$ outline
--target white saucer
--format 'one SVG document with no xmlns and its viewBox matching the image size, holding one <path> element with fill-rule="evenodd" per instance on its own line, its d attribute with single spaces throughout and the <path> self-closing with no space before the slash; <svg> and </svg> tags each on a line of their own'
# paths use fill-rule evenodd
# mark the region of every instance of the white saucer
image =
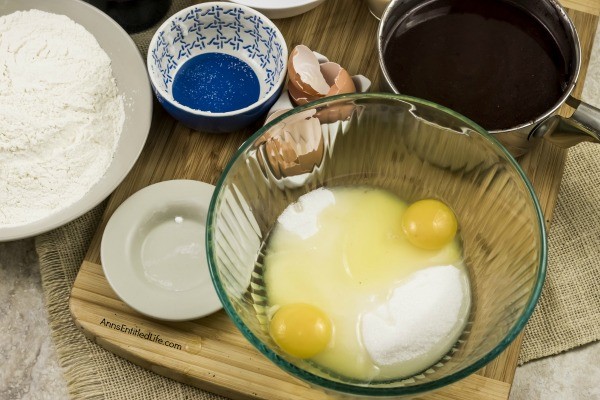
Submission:
<svg viewBox="0 0 600 400">
<path fill-rule="evenodd" d="M 101 257 L 104 273 L 110 285 L 119 297 L 132 308 L 145 315 L 158 319 L 174 321 L 200 318 L 219 310 L 222 306 L 212 283 L 206 259 L 205 238 L 205 225 L 210 201 L 215 187 L 203 182 L 188 180 L 171 180 L 149 186 L 135 193 L 119 206 L 107 224 L 102 238 Z"/>
</svg>

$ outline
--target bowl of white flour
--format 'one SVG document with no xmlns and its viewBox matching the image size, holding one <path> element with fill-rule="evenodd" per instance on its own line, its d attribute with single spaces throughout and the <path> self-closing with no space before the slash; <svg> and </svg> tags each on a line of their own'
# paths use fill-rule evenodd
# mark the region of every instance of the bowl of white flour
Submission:
<svg viewBox="0 0 600 400">
<path fill-rule="evenodd" d="M 0 3 L 0 242 L 33 236 L 60 226 L 85 213 L 106 198 L 126 176 L 140 154 L 149 132 L 152 110 L 152 97 L 144 63 L 133 41 L 117 23 L 95 8 L 78 0 L 9 0 Z"/>
</svg>

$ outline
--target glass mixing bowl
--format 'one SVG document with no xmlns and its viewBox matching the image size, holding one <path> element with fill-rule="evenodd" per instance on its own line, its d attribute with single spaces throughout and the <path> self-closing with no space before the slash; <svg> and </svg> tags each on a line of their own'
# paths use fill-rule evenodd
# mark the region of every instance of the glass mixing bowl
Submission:
<svg viewBox="0 0 600 400">
<path fill-rule="evenodd" d="M 491 135 L 470 120 L 443 107 L 420 99 L 390 94 L 352 94 L 327 98 L 290 111 L 265 126 L 243 144 L 228 165 L 218 183 L 208 212 L 207 231 L 207 256 L 214 285 L 226 311 L 244 336 L 261 352 L 283 370 L 321 389 L 357 396 L 411 396 L 436 389 L 461 379 L 478 370 L 501 353 L 523 328 L 538 300 L 545 276 L 547 248 L 543 217 L 531 184 L 515 160 Z M 297 359 L 280 351 L 268 334 L 267 300 L 263 280 L 262 249 L 281 211 L 300 196 L 316 188 L 352 185 L 371 186 L 391 191 L 408 203 L 423 198 L 439 198 L 455 211 L 459 222 L 465 260 L 470 276 L 472 299 L 470 315 L 465 331 L 451 351 L 435 365 L 419 374 L 390 381 L 357 382 L 321 368 L 308 360 Z"/>
</svg>

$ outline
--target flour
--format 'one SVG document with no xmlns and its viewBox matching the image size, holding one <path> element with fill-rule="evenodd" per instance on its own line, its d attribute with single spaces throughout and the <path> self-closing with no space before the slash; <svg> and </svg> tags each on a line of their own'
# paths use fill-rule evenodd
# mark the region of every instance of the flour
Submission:
<svg viewBox="0 0 600 400">
<path fill-rule="evenodd" d="M 84 28 L 67 17 L 35 10 L 0 17 L 0 227 L 21 225 L 36 221 L 67 207 L 83 197 L 105 173 L 111 162 L 124 123 L 124 102 L 118 91 L 112 74 L 111 61 L 93 36 Z"/>
<path fill-rule="evenodd" d="M 278 218 L 277 222 L 285 229 L 298 235 L 303 241 L 315 235 L 319 230 L 318 218 L 322 211 L 335 203 L 335 196 L 331 191 L 324 188 L 318 188 L 302 196 L 291 206 L 286 208 Z"/>
</svg>

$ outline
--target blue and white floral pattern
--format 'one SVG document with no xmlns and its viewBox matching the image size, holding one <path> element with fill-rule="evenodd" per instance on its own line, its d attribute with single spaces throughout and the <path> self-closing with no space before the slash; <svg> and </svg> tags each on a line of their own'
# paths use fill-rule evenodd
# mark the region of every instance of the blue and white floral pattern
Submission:
<svg viewBox="0 0 600 400">
<path fill-rule="evenodd" d="M 151 73 L 158 74 L 167 93 L 171 93 L 171 85 L 179 66 L 191 57 L 204 52 L 224 52 L 237 56 L 252 65 L 261 83 L 261 95 L 269 94 L 285 72 L 284 45 L 274 28 L 263 19 L 242 9 L 226 5 L 213 5 L 206 8 L 200 4 L 172 20 L 169 26 L 159 32 L 155 44 L 150 50 L 152 63 L 149 65 Z"/>
</svg>

